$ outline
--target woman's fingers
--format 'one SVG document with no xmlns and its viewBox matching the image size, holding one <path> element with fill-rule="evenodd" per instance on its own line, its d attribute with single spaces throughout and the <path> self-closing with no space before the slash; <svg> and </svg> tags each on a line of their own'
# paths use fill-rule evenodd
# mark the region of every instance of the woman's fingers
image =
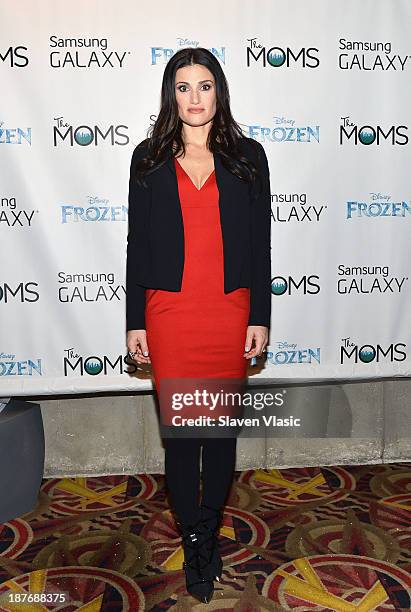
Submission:
<svg viewBox="0 0 411 612">
<path fill-rule="evenodd" d="M 137 346 L 137 349 L 136 354 L 133 359 L 138 363 L 142 364 L 147 363 L 151 363 L 150 357 L 148 356 L 144 356 L 143 352 L 140 346 Z"/>
<path fill-rule="evenodd" d="M 244 353 L 244 356 L 249 359 L 253 357 L 260 356 L 262 352 L 263 345 L 262 342 L 258 342 L 256 339 L 255 344 L 255 346 L 250 350 L 249 351 Z"/>
<path fill-rule="evenodd" d="M 247 329 L 245 347 L 245 351 L 244 355 L 248 355 L 248 354 L 251 350 L 253 340 L 254 336 L 254 332 L 253 328 L 249 326 Z"/>
<path fill-rule="evenodd" d="M 151 363 L 147 341 L 146 332 L 145 330 L 140 330 L 134 331 L 135 330 L 127 332 L 127 344 L 129 353 L 131 358 L 135 361 L 140 364 Z"/>
<path fill-rule="evenodd" d="M 265 327 L 257 326 L 249 326 L 247 330 L 245 348 L 249 347 L 249 351 L 245 350 L 243 356 L 249 359 L 257 356 L 261 356 L 267 344 L 268 340 L 268 335 Z M 254 347 L 252 345 L 254 341 Z"/>
<path fill-rule="evenodd" d="M 151 363 L 146 332 L 145 330 L 135 330 L 127 332 L 127 344 L 130 356 L 133 360 L 140 364 Z M 268 342 L 268 337 L 267 328 L 259 326 L 248 326 L 247 330 L 245 348 L 250 350 L 245 350 L 243 356 L 248 359 L 258 356 L 261 356 Z"/>
</svg>

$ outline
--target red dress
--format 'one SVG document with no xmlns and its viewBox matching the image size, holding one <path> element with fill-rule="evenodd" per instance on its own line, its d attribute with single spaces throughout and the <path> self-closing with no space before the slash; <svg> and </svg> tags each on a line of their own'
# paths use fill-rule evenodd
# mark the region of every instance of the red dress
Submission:
<svg viewBox="0 0 411 612">
<path fill-rule="evenodd" d="M 153 376 L 158 392 L 162 378 L 246 378 L 248 360 L 243 356 L 250 308 L 250 288 L 239 288 L 229 293 L 224 293 L 223 243 L 220 223 L 219 194 L 214 170 L 199 191 L 178 161 L 174 159 L 183 219 L 185 252 L 182 287 L 179 292 L 156 289 L 146 289 L 146 331 Z"/>
</svg>

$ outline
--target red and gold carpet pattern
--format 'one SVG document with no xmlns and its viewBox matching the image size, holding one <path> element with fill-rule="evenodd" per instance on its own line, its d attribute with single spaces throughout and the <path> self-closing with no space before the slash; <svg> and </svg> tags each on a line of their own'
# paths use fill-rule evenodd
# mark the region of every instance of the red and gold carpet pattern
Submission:
<svg viewBox="0 0 411 612">
<path fill-rule="evenodd" d="M 388 466 L 354 466 L 236 472 L 219 537 L 224 566 L 222 581 L 216 584 L 213 599 L 209 604 L 201 604 L 187 594 L 182 566 L 183 554 L 172 513 L 169 508 L 163 475 L 147 475 L 52 479 L 44 480 L 37 505 L 33 512 L 0 525 L 0 610 L 37 612 L 49 610 L 95 612 L 100 611 L 179 610 L 208 610 L 248 612 L 297 610 L 301 612 L 315 611 L 368 612 L 409 611 L 411 607 L 411 464 L 393 464 Z"/>
</svg>

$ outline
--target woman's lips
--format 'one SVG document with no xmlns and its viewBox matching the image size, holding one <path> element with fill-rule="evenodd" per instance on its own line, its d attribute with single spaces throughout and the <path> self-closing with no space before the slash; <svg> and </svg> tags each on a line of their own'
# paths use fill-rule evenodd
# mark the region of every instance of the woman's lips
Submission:
<svg viewBox="0 0 411 612">
<path fill-rule="evenodd" d="M 192 108 L 194 109 L 188 109 L 189 112 L 194 113 L 200 113 L 204 111 L 204 109 L 198 109 Z"/>
</svg>

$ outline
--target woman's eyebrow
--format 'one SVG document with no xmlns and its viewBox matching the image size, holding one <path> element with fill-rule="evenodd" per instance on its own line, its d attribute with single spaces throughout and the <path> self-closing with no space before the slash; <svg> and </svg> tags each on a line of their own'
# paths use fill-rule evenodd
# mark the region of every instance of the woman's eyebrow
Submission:
<svg viewBox="0 0 411 612">
<path fill-rule="evenodd" d="M 203 80 L 197 82 L 201 84 L 207 82 L 212 82 L 212 79 L 207 79 Z M 180 81 L 176 83 L 176 85 L 179 84 L 190 84 L 189 82 L 181 81 Z"/>
</svg>

